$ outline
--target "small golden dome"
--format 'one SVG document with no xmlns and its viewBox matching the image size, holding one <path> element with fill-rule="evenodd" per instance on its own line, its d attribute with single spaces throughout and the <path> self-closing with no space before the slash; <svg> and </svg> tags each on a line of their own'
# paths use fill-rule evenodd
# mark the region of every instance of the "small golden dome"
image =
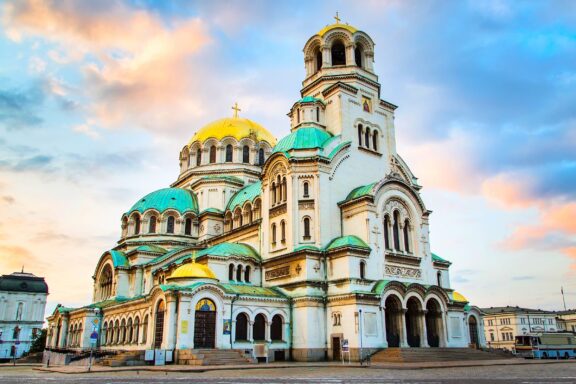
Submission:
<svg viewBox="0 0 576 384">
<path fill-rule="evenodd" d="M 189 142 L 189 146 L 198 141 L 202 143 L 211 138 L 215 138 L 217 140 L 221 140 L 226 137 L 232 137 L 239 141 L 239 140 L 252 137 L 256 141 L 266 141 L 272 146 L 276 145 L 276 140 L 270 132 L 260 125 L 255 122 L 248 119 L 237 117 L 230 117 L 221 119 L 208 124 L 197 131 Z"/>
<path fill-rule="evenodd" d="M 172 273 L 168 280 L 174 279 L 189 278 L 202 278 L 217 279 L 215 274 L 213 272 L 208 266 L 194 262 L 190 262 L 179 267 Z"/>
<path fill-rule="evenodd" d="M 334 24 L 328 25 L 322 29 L 318 32 L 318 35 L 322 37 L 328 32 L 332 30 L 337 28 L 341 28 L 346 30 L 353 34 L 358 31 L 357 29 L 347 24 L 336 23 Z"/>
<path fill-rule="evenodd" d="M 468 302 L 468 300 L 463 295 L 456 291 L 453 291 L 452 295 L 453 299 L 453 301 L 460 302 Z"/>
</svg>

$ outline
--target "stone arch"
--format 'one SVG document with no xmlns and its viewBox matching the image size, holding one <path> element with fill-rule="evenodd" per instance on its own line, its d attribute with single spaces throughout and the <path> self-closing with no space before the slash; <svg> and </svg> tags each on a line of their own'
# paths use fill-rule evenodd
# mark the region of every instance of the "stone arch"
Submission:
<svg viewBox="0 0 576 384">
<path fill-rule="evenodd" d="M 403 345 L 404 334 L 404 330 L 402 296 L 399 292 L 393 291 L 388 291 L 382 298 L 382 307 L 384 308 L 385 318 L 385 327 L 386 339 L 388 347 L 399 347 Z"/>
<path fill-rule="evenodd" d="M 406 311 L 405 316 L 406 330 L 407 342 L 410 347 L 420 347 L 425 346 L 424 339 L 425 331 L 423 319 L 424 311 L 423 302 L 422 298 L 415 293 L 408 293 L 405 298 L 405 305 Z"/>
</svg>

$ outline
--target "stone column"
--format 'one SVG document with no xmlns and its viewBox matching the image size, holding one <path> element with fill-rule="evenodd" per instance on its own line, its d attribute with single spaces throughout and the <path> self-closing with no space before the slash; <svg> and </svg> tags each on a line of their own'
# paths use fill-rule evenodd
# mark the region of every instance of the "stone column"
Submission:
<svg viewBox="0 0 576 384">
<path fill-rule="evenodd" d="M 271 343 L 271 339 L 270 324 L 272 324 L 268 321 L 266 321 L 265 324 L 265 339 L 267 343 Z"/>
<path fill-rule="evenodd" d="M 386 348 L 388 347 L 387 339 L 386 324 L 386 309 L 385 307 L 381 307 L 382 319 L 382 327 L 383 343 L 383 347 Z"/>
<path fill-rule="evenodd" d="M 60 332 L 60 337 L 58 341 L 58 346 L 62 348 L 65 348 L 68 334 L 68 318 L 64 317 L 62 321 Z"/>
<path fill-rule="evenodd" d="M 322 47 L 321 45 L 322 55 L 322 59 L 323 63 L 322 64 L 322 68 L 328 67 L 332 66 L 331 61 L 331 51 L 329 46 L 323 45 Z"/>
<path fill-rule="evenodd" d="M 400 347 L 404 348 L 409 347 L 407 340 L 407 335 L 406 318 L 406 314 L 408 310 L 406 308 L 402 308 L 398 313 L 401 330 L 400 335 Z"/>
<path fill-rule="evenodd" d="M 370 51 L 364 51 L 364 68 L 368 71 L 373 72 L 373 68 L 374 52 Z"/>
<path fill-rule="evenodd" d="M 401 222 L 399 222 L 398 225 L 399 230 L 398 231 L 399 248 L 400 252 L 405 252 L 404 245 L 404 233 L 403 228 L 404 230 L 404 224 Z"/>
<path fill-rule="evenodd" d="M 176 344 L 176 320 L 177 322 L 176 306 L 178 298 L 174 294 L 166 297 L 167 306 L 166 307 L 165 318 L 164 322 L 165 326 L 164 333 L 164 342 L 165 349 L 174 349 Z"/>
<path fill-rule="evenodd" d="M 444 347 L 448 347 L 448 338 L 446 313 L 445 311 L 441 311 L 440 317 L 441 327 L 440 325 L 442 335 L 440 335 L 440 345 Z"/>
<path fill-rule="evenodd" d="M 419 314 L 419 321 L 421 325 L 422 332 L 421 333 L 420 347 L 427 348 L 431 347 L 428 345 L 427 335 L 426 320 L 426 316 L 427 310 L 421 310 Z"/>
<path fill-rule="evenodd" d="M 254 322 L 252 321 L 248 321 L 248 333 L 247 337 L 249 342 L 253 342 L 253 330 Z"/>
<path fill-rule="evenodd" d="M 345 47 L 346 57 L 346 65 L 355 65 L 355 45 L 354 43 L 350 43 Z"/>
</svg>

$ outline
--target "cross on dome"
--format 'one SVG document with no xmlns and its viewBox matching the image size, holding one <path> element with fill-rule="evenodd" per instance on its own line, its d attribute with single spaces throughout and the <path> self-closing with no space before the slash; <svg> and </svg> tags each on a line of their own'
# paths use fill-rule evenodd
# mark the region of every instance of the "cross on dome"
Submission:
<svg viewBox="0 0 576 384">
<path fill-rule="evenodd" d="M 336 24 L 339 24 L 341 19 L 339 18 L 339 14 L 337 10 L 336 15 L 337 16 L 334 16 L 335 21 L 336 19 Z"/>
<path fill-rule="evenodd" d="M 238 112 L 242 110 L 238 107 L 238 103 L 236 101 L 234 105 L 232 108 L 234 110 L 234 114 L 233 116 L 234 118 L 238 118 L 239 116 L 238 117 Z"/>
</svg>

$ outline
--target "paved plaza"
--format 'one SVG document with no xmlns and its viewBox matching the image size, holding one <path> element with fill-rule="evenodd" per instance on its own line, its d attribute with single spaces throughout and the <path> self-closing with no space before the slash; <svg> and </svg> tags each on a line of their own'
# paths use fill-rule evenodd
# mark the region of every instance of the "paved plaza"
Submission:
<svg viewBox="0 0 576 384">
<path fill-rule="evenodd" d="M 576 362 L 562 362 L 555 364 L 535 364 L 419 369 L 389 369 L 373 367 L 368 368 L 327 366 L 323 367 L 307 367 L 236 370 L 221 370 L 201 372 L 173 372 L 123 371 L 85 374 L 69 374 L 53 373 L 35 370 L 31 367 L 0 367 L 0 383 L 19 383 L 33 384 L 56 383 L 80 383 L 84 384 L 99 383 L 113 384 L 128 383 L 159 383 L 170 384 L 193 383 L 394 383 L 548 383 L 576 383 Z"/>
</svg>

